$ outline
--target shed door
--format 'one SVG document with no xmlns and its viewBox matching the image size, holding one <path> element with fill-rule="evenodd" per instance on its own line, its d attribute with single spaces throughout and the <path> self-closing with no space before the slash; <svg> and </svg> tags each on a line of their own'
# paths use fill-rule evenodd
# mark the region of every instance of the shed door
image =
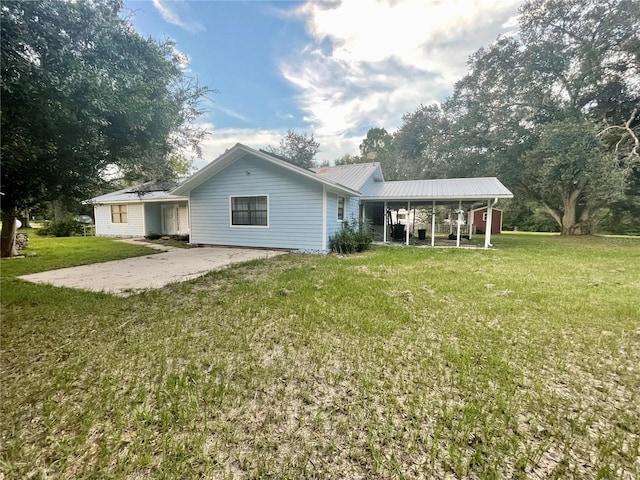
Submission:
<svg viewBox="0 0 640 480">
<path fill-rule="evenodd" d="M 162 205 L 162 233 L 166 235 L 177 235 L 179 232 L 179 209 L 178 205 Z"/>
</svg>

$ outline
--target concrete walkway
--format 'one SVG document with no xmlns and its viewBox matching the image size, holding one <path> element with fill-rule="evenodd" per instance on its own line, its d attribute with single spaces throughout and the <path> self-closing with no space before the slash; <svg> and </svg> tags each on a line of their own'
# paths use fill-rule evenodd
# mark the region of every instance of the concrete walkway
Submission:
<svg viewBox="0 0 640 480">
<path fill-rule="evenodd" d="M 162 253 L 114 261 L 61 269 L 20 276 L 20 279 L 32 282 L 99 292 L 105 292 L 125 296 L 148 289 L 159 288 L 170 283 L 184 281 L 199 277 L 213 270 L 221 269 L 231 264 L 257 259 L 270 258 L 285 253 L 285 251 L 223 247 L 208 247 L 185 249 L 161 246 L 163 250 L 171 250 Z M 146 246 L 159 247 L 154 244 L 142 243 Z"/>
</svg>

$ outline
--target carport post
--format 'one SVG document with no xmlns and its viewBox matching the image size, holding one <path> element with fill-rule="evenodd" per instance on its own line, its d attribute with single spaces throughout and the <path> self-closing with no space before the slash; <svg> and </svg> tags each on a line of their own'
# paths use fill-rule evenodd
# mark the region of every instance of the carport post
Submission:
<svg viewBox="0 0 640 480">
<path fill-rule="evenodd" d="M 456 247 L 459 247 L 460 245 L 461 223 L 462 221 L 462 203 L 460 199 L 457 214 L 458 212 L 457 224 L 456 243 Z"/>
<path fill-rule="evenodd" d="M 406 243 L 407 247 L 409 244 L 409 240 L 410 236 L 409 231 L 410 224 L 409 223 L 409 215 L 411 207 L 411 204 L 409 200 L 408 202 L 407 211 L 407 215 L 406 234 Z"/>
<path fill-rule="evenodd" d="M 431 246 L 434 247 L 435 245 L 435 230 L 436 210 L 436 201 L 433 201 L 432 208 L 431 230 Z"/>
<path fill-rule="evenodd" d="M 388 227 L 387 223 L 388 219 L 387 208 L 387 203 L 385 200 L 384 205 L 383 226 L 383 243 L 387 243 L 387 231 Z"/>
<path fill-rule="evenodd" d="M 488 248 L 492 246 L 491 242 L 492 220 L 492 213 L 493 205 L 498 202 L 496 198 L 492 205 L 492 200 L 488 200 L 487 217 L 485 227 L 485 248 Z"/>
</svg>

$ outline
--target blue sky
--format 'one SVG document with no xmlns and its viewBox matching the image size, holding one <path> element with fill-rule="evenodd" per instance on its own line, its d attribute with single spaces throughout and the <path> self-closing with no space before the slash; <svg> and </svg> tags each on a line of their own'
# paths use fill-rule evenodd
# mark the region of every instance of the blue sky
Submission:
<svg viewBox="0 0 640 480">
<path fill-rule="evenodd" d="M 420 105 L 444 100 L 451 93 L 454 82 L 465 73 L 467 57 L 479 48 L 488 45 L 500 35 L 512 35 L 517 29 L 516 16 L 520 0 L 354 0 L 315 2 L 140 0 L 125 0 L 125 8 L 139 33 L 161 40 L 169 37 L 176 42 L 176 48 L 188 58 L 187 71 L 201 83 L 219 92 L 203 105 L 207 112 L 199 122 L 212 132 L 203 145 L 203 159 L 196 164 L 201 167 L 238 142 L 258 148 L 277 144 L 288 129 L 313 134 L 321 145 L 318 159 L 332 161 L 346 154 L 358 154 L 358 146 L 370 127 L 384 127 L 391 132 L 401 124 L 403 114 L 413 111 Z"/>
</svg>

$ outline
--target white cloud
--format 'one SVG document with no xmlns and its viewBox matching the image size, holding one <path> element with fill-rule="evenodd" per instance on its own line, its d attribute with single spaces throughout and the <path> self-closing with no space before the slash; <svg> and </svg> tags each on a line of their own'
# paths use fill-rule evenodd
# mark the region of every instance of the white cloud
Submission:
<svg viewBox="0 0 640 480">
<path fill-rule="evenodd" d="M 361 137 L 370 127 L 381 126 L 391 130 L 400 125 L 402 114 L 416 110 L 419 104 L 441 101 L 451 93 L 454 82 L 465 73 L 468 56 L 479 48 L 492 42 L 500 35 L 512 31 L 520 0 L 451 1 L 437 0 L 363 0 L 332 3 L 307 2 L 293 13 L 305 21 L 307 30 L 314 42 L 302 46 L 289 57 L 281 60 L 280 67 L 284 77 L 300 90 L 298 101 L 313 132 L 318 138 L 334 136 Z"/>
<path fill-rule="evenodd" d="M 256 149 L 264 148 L 270 145 L 277 146 L 282 138 L 286 135 L 286 130 L 234 129 L 217 129 L 211 122 L 198 125 L 207 129 L 210 134 L 202 143 L 202 158 L 194 162 L 195 168 L 200 168 L 215 159 L 237 143 L 241 143 Z M 332 135 L 326 136 L 315 135 L 315 139 L 320 143 L 320 152 L 316 159 L 320 161 L 334 161 L 349 152 L 356 153 L 362 137 L 345 137 Z"/>
<path fill-rule="evenodd" d="M 154 6 L 166 22 L 180 27 L 192 33 L 204 32 L 205 28 L 203 24 L 192 19 L 184 19 L 190 17 L 190 9 L 187 3 L 182 0 L 175 0 L 171 1 L 163 0 L 151 0 Z"/>
</svg>

